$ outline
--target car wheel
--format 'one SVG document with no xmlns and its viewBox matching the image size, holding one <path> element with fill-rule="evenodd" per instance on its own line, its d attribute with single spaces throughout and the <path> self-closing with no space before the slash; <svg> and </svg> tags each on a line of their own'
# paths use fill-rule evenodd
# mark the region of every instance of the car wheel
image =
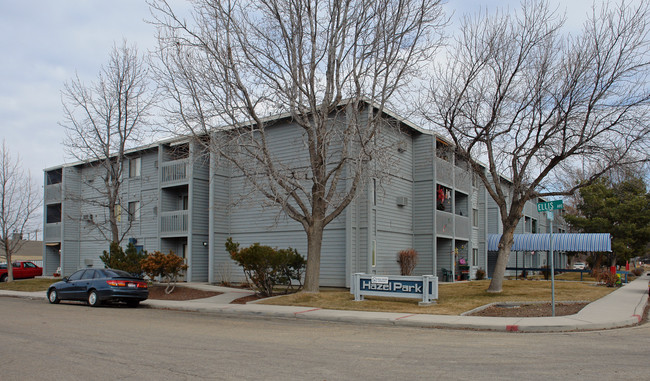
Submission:
<svg viewBox="0 0 650 381">
<path fill-rule="evenodd" d="M 91 290 L 88 294 L 88 298 L 87 301 L 89 306 L 94 307 L 98 306 L 101 304 L 97 294 L 95 290 Z"/>
<path fill-rule="evenodd" d="M 57 291 L 54 289 L 53 289 L 48 292 L 48 301 L 52 304 L 58 304 L 60 301 Z"/>
<path fill-rule="evenodd" d="M 138 300 L 134 301 L 127 301 L 127 306 L 131 308 L 135 308 L 139 306 L 140 301 L 136 301 Z"/>
<path fill-rule="evenodd" d="M 6 282 L 8 276 L 6 275 L 8 274 L 4 274 L 0 275 L 0 283 L 2 282 Z"/>
</svg>

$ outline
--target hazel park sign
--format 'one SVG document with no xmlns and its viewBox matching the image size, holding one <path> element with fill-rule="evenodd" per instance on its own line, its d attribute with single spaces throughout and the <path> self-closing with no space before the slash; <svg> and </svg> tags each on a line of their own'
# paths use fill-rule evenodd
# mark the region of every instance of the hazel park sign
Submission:
<svg viewBox="0 0 650 381">
<path fill-rule="evenodd" d="M 355 297 L 355 301 L 360 301 L 364 300 L 364 295 L 385 296 L 389 297 L 412 298 L 422 299 L 419 305 L 424 306 L 433 304 L 438 297 L 438 278 L 432 275 L 416 276 L 378 276 L 370 274 L 356 273 L 352 275 L 351 292 Z"/>
</svg>

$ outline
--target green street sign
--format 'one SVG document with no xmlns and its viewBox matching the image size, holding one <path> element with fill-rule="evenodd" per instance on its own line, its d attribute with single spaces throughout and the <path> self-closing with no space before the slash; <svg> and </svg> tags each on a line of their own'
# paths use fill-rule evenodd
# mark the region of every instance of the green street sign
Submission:
<svg viewBox="0 0 650 381">
<path fill-rule="evenodd" d="M 537 211 L 539 212 L 550 211 L 559 209 L 563 209 L 563 201 L 561 200 L 554 200 L 556 201 L 551 201 L 547 202 L 537 203 Z"/>
</svg>

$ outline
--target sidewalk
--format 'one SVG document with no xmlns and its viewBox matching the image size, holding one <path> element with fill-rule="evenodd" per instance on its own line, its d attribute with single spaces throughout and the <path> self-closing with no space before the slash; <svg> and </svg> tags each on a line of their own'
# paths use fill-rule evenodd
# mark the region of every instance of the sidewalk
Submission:
<svg viewBox="0 0 650 381">
<path fill-rule="evenodd" d="M 142 305 L 152 308 L 211 313 L 223 316 L 256 317 L 299 319 L 322 321 L 428 328 L 442 328 L 521 332 L 551 332 L 596 330 L 617 328 L 635 325 L 641 321 L 644 309 L 648 301 L 648 275 L 644 275 L 604 297 L 591 303 L 574 315 L 555 317 L 517 318 L 463 316 L 369 312 L 342 310 L 331 310 L 308 307 L 275 306 L 251 303 L 245 305 L 229 304 L 232 300 L 254 293 L 250 291 L 202 284 L 191 283 L 186 286 L 224 293 L 210 298 L 187 301 L 146 300 Z M 39 299 L 46 299 L 45 292 L 32 292 L 0 291 L 0 296 L 9 296 Z"/>
</svg>

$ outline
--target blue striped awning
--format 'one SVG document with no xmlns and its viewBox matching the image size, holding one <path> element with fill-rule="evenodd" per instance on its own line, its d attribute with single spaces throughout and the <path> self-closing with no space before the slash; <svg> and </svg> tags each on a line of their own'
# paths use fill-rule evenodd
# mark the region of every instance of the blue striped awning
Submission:
<svg viewBox="0 0 650 381">
<path fill-rule="evenodd" d="M 611 239 L 609 233 L 557 233 L 553 235 L 553 251 L 580 252 L 600 252 L 602 251 L 611 252 Z M 514 234 L 514 243 L 511 249 L 513 251 L 549 251 L 549 234 Z M 498 251 L 498 244 L 502 234 L 490 234 L 488 237 L 488 251 Z"/>
</svg>

